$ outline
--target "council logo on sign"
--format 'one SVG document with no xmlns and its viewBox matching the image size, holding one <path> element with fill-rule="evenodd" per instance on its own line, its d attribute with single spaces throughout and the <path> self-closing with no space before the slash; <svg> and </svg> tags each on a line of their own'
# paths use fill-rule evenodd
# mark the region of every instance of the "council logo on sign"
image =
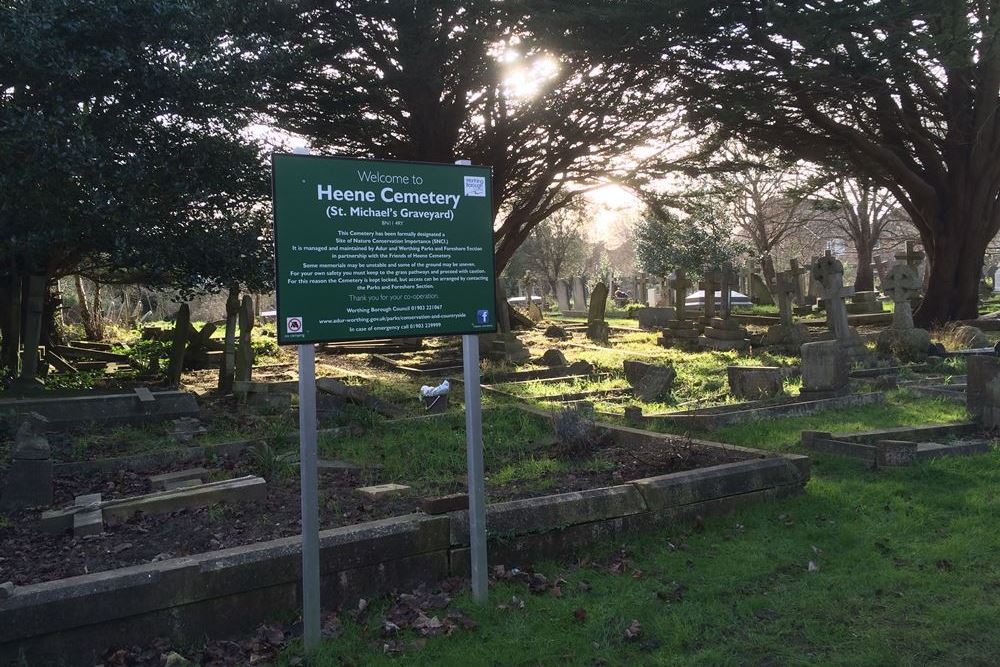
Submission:
<svg viewBox="0 0 1000 667">
<path fill-rule="evenodd" d="M 302 333 L 303 323 L 302 317 L 288 317 L 286 320 L 286 333 L 293 334 Z"/>
<path fill-rule="evenodd" d="M 476 197 L 486 197 L 486 181 L 485 177 L 473 176 L 464 176 L 464 192 L 465 196 Z"/>
</svg>

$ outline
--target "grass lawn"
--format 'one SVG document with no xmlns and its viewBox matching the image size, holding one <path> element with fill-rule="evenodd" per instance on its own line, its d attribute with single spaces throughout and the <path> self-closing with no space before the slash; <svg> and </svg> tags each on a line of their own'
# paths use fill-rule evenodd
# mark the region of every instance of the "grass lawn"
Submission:
<svg viewBox="0 0 1000 667">
<path fill-rule="evenodd" d="M 857 463 L 828 456 L 815 456 L 813 476 L 803 496 L 747 509 L 731 516 L 706 519 L 703 530 L 686 525 L 593 546 L 576 558 L 537 567 L 551 581 L 563 577 L 562 595 L 530 593 L 524 583 L 496 583 L 488 606 L 478 607 L 464 594 L 451 604 L 479 622 L 478 629 L 422 640 L 409 630 L 406 652 L 395 656 L 383 655 L 379 604 L 361 625 L 345 616 L 343 635 L 324 644 L 313 665 L 646 665 L 992 665 L 1000 662 L 1000 575 L 998 517 L 1000 513 L 1000 449 L 972 458 L 943 459 L 887 472 L 874 472 Z M 842 431 L 962 419 L 962 409 L 955 404 L 896 393 L 883 405 L 731 428 L 712 434 L 712 438 L 782 450 L 795 449 L 800 428 Z M 638 638 L 628 642 L 623 633 L 636 620 L 642 627 Z M 628 553 L 624 566 L 609 567 L 620 547 Z M 297 656 L 293 649 L 282 657 L 286 663 Z"/>
</svg>

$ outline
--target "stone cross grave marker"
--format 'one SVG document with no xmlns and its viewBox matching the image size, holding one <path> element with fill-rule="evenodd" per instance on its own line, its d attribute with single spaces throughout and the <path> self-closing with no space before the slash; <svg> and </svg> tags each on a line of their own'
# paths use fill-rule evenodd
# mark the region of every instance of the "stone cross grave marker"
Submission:
<svg viewBox="0 0 1000 667">
<path fill-rule="evenodd" d="M 687 288 L 691 286 L 692 282 L 687 279 L 683 270 L 676 270 L 674 279 L 670 282 L 673 290 L 675 299 L 676 317 L 679 322 L 685 320 L 685 301 Z"/>
<path fill-rule="evenodd" d="M 699 285 L 703 292 L 703 319 L 706 323 L 710 323 L 715 313 L 715 302 L 714 295 L 719 281 L 719 271 L 717 270 L 705 270 Z"/>
<path fill-rule="evenodd" d="M 887 273 L 882 282 L 882 291 L 894 302 L 893 327 L 899 329 L 910 329 L 914 328 L 911 299 L 919 292 L 921 285 L 915 268 L 902 262 L 897 262 Z"/>
<path fill-rule="evenodd" d="M 792 258 L 789 262 L 790 268 L 788 272 L 794 279 L 793 283 L 795 290 L 793 297 L 794 305 L 799 306 L 806 305 L 805 293 L 802 283 L 802 276 L 809 275 L 809 271 L 806 267 L 801 267 L 797 259 Z M 779 290 L 781 289 L 780 283 L 776 283 Z"/>
<path fill-rule="evenodd" d="M 807 292 L 806 297 L 808 302 L 815 304 L 816 300 L 821 296 L 821 288 L 817 279 L 811 269 L 816 263 L 820 256 L 812 256 L 810 263 L 810 269 L 807 284 Z"/>
<path fill-rule="evenodd" d="M 723 319 L 729 319 L 731 314 L 732 294 L 733 287 L 737 280 L 737 275 L 732 266 L 728 264 L 724 264 L 718 272 L 720 287 L 720 308 L 719 317 Z"/>
<path fill-rule="evenodd" d="M 776 275 L 776 296 L 781 324 L 786 325 L 793 325 L 792 309 L 792 305 L 796 298 L 802 296 L 801 285 L 799 281 L 799 274 L 793 268 L 788 271 L 780 272 Z"/>
<path fill-rule="evenodd" d="M 918 251 L 914 248 L 916 244 L 912 241 L 907 241 L 905 245 L 905 251 L 901 253 L 897 253 L 895 256 L 896 259 L 904 262 L 911 267 L 918 270 L 925 255 L 922 251 Z"/>
<path fill-rule="evenodd" d="M 828 250 L 825 256 L 817 258 L 812 267 L 812 273 L 815 279 L 819 282 L 826 307 L 828 321 L 836 339 L 843 342 L 849 341 L 850 331 L 844 298 L 852 295 L 854 290 L 843 285 L 843 264 L 833 256 Z"/>
</svg>

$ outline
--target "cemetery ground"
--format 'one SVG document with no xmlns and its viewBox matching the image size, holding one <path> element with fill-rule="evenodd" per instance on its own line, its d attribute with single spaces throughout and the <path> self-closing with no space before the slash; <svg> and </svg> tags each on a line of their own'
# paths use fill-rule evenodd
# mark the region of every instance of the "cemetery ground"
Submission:
<svg viewBox="0 0 1000 667">
<path fill-rule="evenodd" d="M 479 609 L 457 583 L 431 583 L 413 597 L 393 595 L 342 608 L 324 621 L 328 636 L 317 664 L 620 664 L 624 663 L 765 664 L 992 664 L 1000 657 L 1000 640 L 993 631 L 1000 598 L 1000 571 L 991 556 L 1000 544 L 995 528 L 1000 455 L 995 447 L 980 456 L 939 459 L 876 472 L 860 462 L 807 450 L 800 442 L 801 430 L 835 433 L 964 421 L 966 408 L 946 388 L 964 383 L 965 357 L 936 358 L 898 370 L 892 383 L 880 376 L 852 378 L 852 395 L 880 394 L 878 402 L 685 430 L 656 416 L 747 404 L 728 391 L 727 366 L 776 366 L 785 397 L 750 402 L 765 407 L 794 401 L 800 385 L 796 357 L 771 353 L 685 352 L 665 348 L 628 318 L 608 319 L 613 332 L 609 346 L 587 340 L 579 320 L 551 318 L 519 336 L 532 354 L 528 365 L 484 361 L 484 442 L 488 502 L 495 503 L 619 485 L 628 481 L 764 457 L 734 448 L 702 448 L 699 439 L 779 454 L 808 454 L 813 463 L 804 495 L 742 508 L 727 516 L 686 517 L 654 530 L 594 541 L 559 557 L 529 564 L 494 559 L 490 604 Z M 181 387 L 198 395 L 198 423 L 186 432 L 173 421 L 74 428 L 49 435 L 56 473 L 52 509 L 62 508 L 91 493 L 111 502 L 155 493 L 153 476 L 199 469 L 201 483 L 260 477 L 267 490 L 260 496 L 105 518 L 103 530 L 92 535 L 39 531 L 40 508 L 0 513 L 0 579 L 20 587 L 299 535 L 295 357 L 275 347 L 266 327 L 258 327 L 253 386 L 242 400 L 214 392 L 218 369 L 187 370 Z M 316 376 L 341 381 L 318 391 L 321 529 L 354 525 L 426 510 L 425 500 L 464 492 L 465 460 L 460 351 L 454 340 L 428 339 L 420 350 L 373 354 L 319 348 Z M 108 646 L 108 664 L 157 664 L 172 649 L 196 661 L 239 664 L 251 654 L 283 664 L 300 663 L 293 613 L 279 614 L 255 636 L 231 644 Z M 629 427 L 628 407 L 649 418 L 640 428 L 672 435 L 657 441 L 597 438 L 581 451 L 569 451 L 544 412 L 574 407 L 603 423 Z M 674 366 L 671 390 L 649 400 L 638 395 L 622 369 L 626 359 Z M 143 382 L 142 372 L 65 378 L 63 387 L 92 386 L 121 392 Z M 420 386 L 447 378 L 454 384 L 444 414 L 427 414 L 418 397 Z M 114 349 L 141 357 L 140 368 L 159 353 L 129 331 Z M 406 485 L 397 492 L 361 494 L 356 489 L 387 484 Z M 559 349 L 568 364 L 541 363 L 543 352 Z M 545 334 L 553 323 L 567 329 L 565 339 Z M 5 466 L 14 442 L 6 438 L 0 446 Z M 863 337 L 874 337 L 877 328 L 858 327 Z M 204 451 L 196 460 L 173 454 Z M 959 348 L 943 331 L 937 339 Z M 932 385 L 946 393 L 920 393 Z"/>
</svg>

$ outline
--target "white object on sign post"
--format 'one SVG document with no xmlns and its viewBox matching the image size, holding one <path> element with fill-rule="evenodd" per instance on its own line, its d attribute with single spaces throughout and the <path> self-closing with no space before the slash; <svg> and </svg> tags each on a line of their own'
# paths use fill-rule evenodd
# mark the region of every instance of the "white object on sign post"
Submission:
<svg viewBox="0 0 1000 667">
<path fill-rule="evenodd" d="M 487 552 L 482 426 L 482 414 L 478 335 L 463 335 L 463 354 L 464 400 L 466 416 L 467 480 L 469 502 L 469 523 L 471 571 L 471 585 L 474 599 L 481 603 L 486 602 L 488 594 Z M 466 196 L 485 196 L 485 189 L 479 195 L 479 184 L 466 179 L 465 186 Z M 472 165 L 470 160 L 457 160 L 455 164 Z"/>
<path fill-rule="evenodd" d="M 319 645 L 321 628 L 320 613 L 319 539 L 316 403 L 315 344 L 298 345 L 300 457 L 302 580 L 303 618 L 303 637 L 304 647 L 307 652 Z M 306 155 L 310 154 L 309 148 L 296 148 L 292 152 Z M 297 328 L 301 329 L 301 318 L 289 318 L 289 320 L 299 319 Z M 294 327 L 295 322 L 288 322 L 290 329 Z"/>
</svg>

